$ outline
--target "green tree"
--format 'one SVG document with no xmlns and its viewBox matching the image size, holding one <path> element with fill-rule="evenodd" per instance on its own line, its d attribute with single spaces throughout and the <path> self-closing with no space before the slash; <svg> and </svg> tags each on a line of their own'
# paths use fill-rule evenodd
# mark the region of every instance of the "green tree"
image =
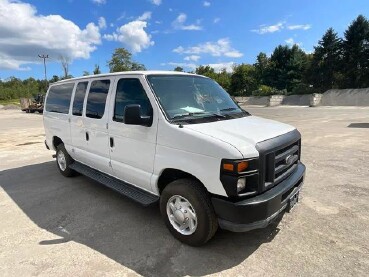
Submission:
<svg viewBox="0 0 369 277">
<path fill-rule="evenodd" d="M 218 73 L 216 73 L 215 77 L 215 81 L 225 90 L 228 92 L 230 92 L 231 82 L 231 74 L 227 72 L 225 68 Z"/>
<path fill-rule="evenodd" d="M 256 77 L 257 76 L 255 67 L 253 65 L 245 64 L 239 64 L 241 65 L 234 66 L 233 73 L 231 77 L 230 91 L 235 95 L 251 95 L 253 91 L 257 89 L 258 85 L 258 83 Z"/>
<path fill-rule="evenodd" d="M 58 82 L 60 80 L 58 76 L 57 75 L 53 75 L 53 77 L 48 81 L 51 83 Z"/>
<path fill-rule="evenodd" d="M 180 72 L 184 72 L 184 69 L 182 67 L 178 66 L 174 68 L 174 71 Z"/>
<path fill-rule="evenodd" d="M 128 71 L 132 71 L 145 70 L 146 69 L 144 65 L 136 62 L 132 60 L 132 55 L 129 51 L 124 48 L 116 48 L 112 56 L 111 60 L 108 61 L 108 65 L 111 73 L 114 72 Z"/>
<path fill-rule="evenodd" d="M 90 72 L 88 71 L 83 71 L 83 74 L 81 75 L 85 76 L 89 76 L 90 74 Z"/>
<path fill-rule="evenodd" d="M 256 70 L 256 77 L 259 84 L 261 84 L 270 83 L 268 79 L 268 72 L 269 62 L 270 62 L 268 57 L 265 53 L 261 52 L 260 52 L 257 57 L 256 62 L 254 65 Z"/>
<path fill-rule="evenodd" d="M 311 62 L 307 71 L 308 75 L 307 81 L 312 84 L 313 84 L 315 88 L 319 88 L 321 91 L 325 91 L 334 87 L 337 87 L 339 73 L 342 61 L 342 40 L 338 37 L 337 33 L 332 29 L 334 28 L 329 28 L 323 36 L 321 40 L 319 40 L 318 45 L 314 48 L 315 50 Z"/>
<path fill-rule="evenodd" d="M 303 82 L 304 75 L 307 67 L 307 62 L 308 62 L 306 53 L 302 50 L 300 49 L 298 45 L 293 45 L 291 49 L 290 50 L 290 58 L 287 65 L 287 76 L 286 87 L 287 91 L 291 92 L 295 89 L 294 88 L 302 84 Z"/>
<path fill-rule="evenodd" d="M 200 66 L 196 68 L 195 73 L 201 75 L 206 76 L 210 78 L 215 79 L 216 75 L 214 68 L 213 68 L 208 65 L 204 66 L 200 65 Z"/>
<path fill-rule="evenodd" d="M 101 74 L 100 66 L 96 64 L 95 65 L 95 69 L 94 67 L 93 73 L 94 75 Z"/>
<path fill-rule="evenodd" d="M 265 78 L 265 85 L 282 90 L 292 91 L 293 89 L 303 81 L 308 62 L 308 58 L 305 52 L 300 49 L 298 45 L 293 45 L 291 49 L 287 46 L 278 45 L 274 50 L 271 56 L 269 66 L 268 66 L 265 74 L 268 78 Z"/>
<path fill-rule="evenodd" d="M 349 26 L 347 30 L 345 31 L 343 44 L 344 56 L 343 60 L 344 62 L 344 87 L 349 88 L 354 88 L 369 87 L 369 22 L 363 15 L 359 15 Z"/>
</svg>

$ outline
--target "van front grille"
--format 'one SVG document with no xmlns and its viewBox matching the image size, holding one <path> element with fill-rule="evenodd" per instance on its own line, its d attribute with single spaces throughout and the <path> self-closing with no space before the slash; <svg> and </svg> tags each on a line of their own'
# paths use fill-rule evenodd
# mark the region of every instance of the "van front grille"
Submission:
<svg viewBox="0 0 369 277">
<path fill-rule="evenodd" d="M 296 130 L 282 136 L 258 143 L 257 146 L 260 156 L 260 167 L 259 182 L 260 192 L 264 191 L 279 184 L 281 182 L 290 176 L 296 169 L 300 159 L 301 143 L 301 137 L 299 132 Z"/>
</svg>

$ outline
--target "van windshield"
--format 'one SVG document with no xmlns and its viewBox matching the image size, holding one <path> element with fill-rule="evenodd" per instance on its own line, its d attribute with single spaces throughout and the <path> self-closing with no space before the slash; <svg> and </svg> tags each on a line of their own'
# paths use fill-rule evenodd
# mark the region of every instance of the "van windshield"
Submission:
<svg viewBox="0 0 369 277">
<path fill-rule="evenodd" d="M 226 91 L 217 83 L 212 79 L 199 76 L 181 75 L 148 75 L 148 80 L 168 118 L 172 121 L 192 121 L 198 119 L 202 119 L 206 118 L 216 120 L 236 118 L 245 116 L 249 114 L 241 109 L 232 99 Z"/>
</svg>

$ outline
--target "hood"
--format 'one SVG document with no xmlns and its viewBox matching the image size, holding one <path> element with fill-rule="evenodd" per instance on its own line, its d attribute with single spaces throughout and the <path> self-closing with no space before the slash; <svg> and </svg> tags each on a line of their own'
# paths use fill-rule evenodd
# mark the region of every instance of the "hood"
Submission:
<svg viewBox="0 0 369 277">
<path fill-rule="evenodd" d="M 250 158 L 250 154 L 254 154 L 255 150 L 250 152 L 250 147 L 255 148 L 256 143 L 270 139 L 287 133 L 295 129 L 295 128 L 289 125 L 271 120 L 253 116 L 248 116 L 242 118 L 218 121 L 214 122 L 198 124 L 190 124 L 185 126 L 190 129 L 221 140 L 232 145 L 240 151 L 244 158 Z"/>
</svg>

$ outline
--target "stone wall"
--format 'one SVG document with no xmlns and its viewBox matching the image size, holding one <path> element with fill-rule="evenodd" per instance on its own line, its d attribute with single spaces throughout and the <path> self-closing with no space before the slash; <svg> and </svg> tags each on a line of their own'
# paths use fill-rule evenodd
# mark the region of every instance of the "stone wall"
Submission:
<svg viewBox="0 0 369 277">
<path fill-rule="evenodd" d="M 369 87 L 364 89 L 341 89 L 343 90 L 335 89 L 329 90 L 325 92 L 322 96 L 321 102 L 320 104 L 324 106 L 369 106 Z"/>
<path fill-rule="evenodd" d="M 286 96 L 282 95 L 275 95 L 263 97 L 258 97 L 254 96 L 248 97 L 236 97 L 237 101 L 245 105 L 274 106 L 284 105 L 303 106 L 309 106 L 313 107 L 318 106 L 369 106 L 369 88 L 364 89 L 344 89 L 340 90 L 336 89 L 329 90 L 322 94 L 298 95 L 290 95 Z"/>
</svg>

